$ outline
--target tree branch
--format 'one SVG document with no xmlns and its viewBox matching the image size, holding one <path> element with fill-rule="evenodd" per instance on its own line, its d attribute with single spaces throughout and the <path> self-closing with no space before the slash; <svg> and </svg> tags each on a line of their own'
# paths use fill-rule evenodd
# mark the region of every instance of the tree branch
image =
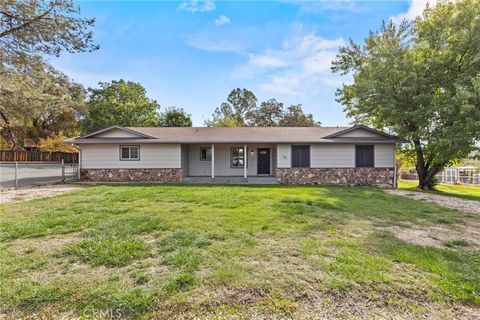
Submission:
<svg viewBox="0 0 480 320">
<path fill-rule="evenodd" d="M 33 18 L 27 21 L 16 27 L 4 31 L 0 33 L 0 38 L 16 32 L 27 27 L 33 23 L 42 19 L 50 13 L 55 7 L 55 3 L 52 3 L 49 9 L 44 12 L 44 13 Z"/>
</svg>

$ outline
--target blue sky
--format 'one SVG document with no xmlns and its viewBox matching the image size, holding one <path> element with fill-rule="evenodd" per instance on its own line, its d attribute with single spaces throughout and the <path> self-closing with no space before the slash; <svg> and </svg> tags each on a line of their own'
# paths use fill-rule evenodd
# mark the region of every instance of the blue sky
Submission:
<svg viewBox="0 0 480 320">
<path fill-rule="evenodd" d="M 96 17 L 95 40 L 102 48 L 92 53 L 64 54 L 59 58 L 52 58 L 50 62 L 78 82 L 86 86 L 97 86 L 97 82 L 124 79 L 141 83 L 146 89 L 149 97 L 157 100 L 163 109 L 173 105 L 183 108 L 192 115 L 194 126 L 203 126 L 203 122 L 227 96 L 231 89 L 238 87 L 253 90 L 260 102 L 274 97 L 287 105 L 301 103 L 305 109 L 324 125 L 345 125 L 349 123 L 342 110 L 342 106 L 335 102 L 335 89 L 351 79 L 330 74 L 330 62 L 335 56 L 339 47 L 347 42 L 349 38 L 359 42 L 368 35 L 369 30 L 377 30 L 383 19 L 412 17 L 420 13 L 425 1 L 354 1 L 350 0 L 324 1 L 237 1 L 197 1 L 181 2 L 165 1 L 130 2 L 78 1 L 84 17 Z"/>
</svg>

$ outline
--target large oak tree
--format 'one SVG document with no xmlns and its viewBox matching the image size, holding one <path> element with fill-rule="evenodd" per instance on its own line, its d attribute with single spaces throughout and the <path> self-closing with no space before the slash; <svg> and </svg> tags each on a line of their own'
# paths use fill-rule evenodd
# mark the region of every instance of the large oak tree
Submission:
<svg viewBox="0 0 480 320">
<path fill-rule="evenodd" d="M 414 158 L 419 179 L 419 188 L 432 189 L 435 184 L 435 175 L 452 162 L 466 156 L 474 147 L 480 136 L 480 0 L 460 0 L 455 2 L 440 1 L 435 7 L 427 7 L 422 16 L 411 22 L 403 21 L 399 26 L 392 22 L 383 24 L 379 32 L 371 32 L 362 45 L 351 41 L 349 46 L 341 48 L 332 68 L 334 72 L 353 75 L 353 83 L 344 85 L 338 92 L 338 101 L 343 104 L 348 115 L 357 121 L 390 131 L 410 141 L 403 149 L 407 156 Z"/>
<path fill-rule="evenodd" d="M 95 50 L 99 47 L 93 43 L 91 28 L 95 20 L 80 17 L 80 9 L 70 0 L 5 0 L 0 2 L 0 120 L 2 137 L 5 137 L 9 146 L 14 149 L 22 149 L 26 137 L 36 140 L 56 135 L 61 131 L 68 135 L 77 133 L 76 123 L 82 113 L 82 101 L 85 95 L 83 88 L 44 61 L 47 55 L 59 56 L 62 51 L 73 52 L 82 52 Z"/>
<path fill-rule="evenodd" d="M 86 132 L 91 132 L 114 125 L 131 126 L 159 126 L 159 104 L 146 96 L 146 90 L 139 83 L 121 80 L 115 81 L 109 82 L 99 82 L 100 88 L 88 88 L 89 95 L 87 103 L 88 107 L 88 114 L 84 120 L 84 124 Z"/>
</svg>

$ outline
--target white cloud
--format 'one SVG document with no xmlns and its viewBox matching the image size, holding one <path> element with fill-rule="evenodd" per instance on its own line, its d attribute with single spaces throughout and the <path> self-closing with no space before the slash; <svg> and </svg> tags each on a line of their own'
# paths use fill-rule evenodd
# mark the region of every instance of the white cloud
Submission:
<svg viewBox="0 0 480 320">
<path fill-rule="evenodd" d="M 437 0 L 409 0 L 409 7 L 408 11 L 392 17 L 391 18 L 395 23 L 399 24 L 403 19 L 412 20 L 419 16 L 421 16 L 423 12 L 426 7 L 427 3 L 431 6 L 435 6 L 437 2 Z"/>
<path fill-rule="evenodd" d="M 335 57 L 340 46 L 344 45 L 344 40 L 340 38 L 336 39 L 326 39 L 316 35 L 315 33 L 309 33 L 307 34 L 296 34 L 284 40 L 282 46 L 276 49 L 269 49 L 256 54 L 249 54 L 249 59 L 247 63 L 236 68 L 234 75 L 240 78 L 253 79 L 260 79 L 259 85 L 264 89 L 273 92 L 295 95 L 303 95 L 313 93 L 312 91 L 317 91 L 326 86 L 331 87 L 339 84 L 338 77 L 331 74 L 330 70 L 331 62 Z"/>
<path fill-rule="evenodd" d="M 193 48 L 198 49 L 203 51 L 216 52 L 224 52 L 243 53 L 244 51 L 242 44 L 230 38 L 212 39 L 208 33 L 201 33 L 190 36 L 185 39 L 186 44 Z"/>
<path fill-rule="evenodd" d="M 202 12 L 207 12 L 212 11 L 215 9 L 215 5 L 213 1 L 211 0 L 189 0 L 191 1 L 187 1 L 180 3 L 178 9 L 188 11 L 193 13 Z"/>
<path fill-rule="evenodd" d="M 218 26 L 224 25 L 230 23 L 230 19 L 229 17 L 224 15 L 220 15 L 217 19 L 215 19 L 214 23 L 217 27 Z"/>
<path fill-rule="evenodd" d="M 330 67 L 338 52 L 339 47 L 345 45 L 345 41 L 341 38 L 333 39 L 324 38 L 313 32 L 305 32 L 302 26 L 294 26 L 294 31 L 284 36 L 284 40 L 275 45 L 261 49 L 265 42 L 256 42 L 251 33 L 243 34 L 233 34 L 229 32 L 214 33 L 208 32 L 195 34 L 186 39 L 186 43 L 190 46 L 200 50 L 212 52 L 230 52 L 245 57 L 246 61 L 233 67 L 232 77 L 240 81 L 250 81 L 259 87 L 269 92 L 282 93 L 297 96 L 311 96 L 327 87 L 329 91 L 341 84 L 340 77 L 331 73 Z"/>
<path fill-rule="evenodd" d="M 323 13 L 326 11 L 351 11 L 353 12 L 361 10 L 357 6 L 356 0 L 312 0 L 308 1 L 302 0 L 287 0 L 287 2 L 298 4 L 302 13 Z"/>
<path fill-rule="evenodd" d="M 279 57 L 275 57 L 274 55 L 270 54 L 266 53 L 268 54 L 250 54 L 249 57 L 249 62 L 252 66 L 262 68 L 276 68 L 285 66 L 286 62 L 284 61 Z"/>
</svg>

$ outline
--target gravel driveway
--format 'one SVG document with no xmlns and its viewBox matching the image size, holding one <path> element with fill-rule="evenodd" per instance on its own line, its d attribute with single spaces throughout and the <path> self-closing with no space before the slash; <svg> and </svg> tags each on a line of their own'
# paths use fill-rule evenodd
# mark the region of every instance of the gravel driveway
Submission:
<svg viewBox="0 0 480 320">
<path fill-rule="evenodd" d="M 437 204 L 441 206 L 469 213 L 480 214 L 480 202 L 473 200 L 462 199 L 454 197 L 438 195 L 434 194 L 403 190 L 397 190 L 387 189 L 386 192 L 393 195 L 397 195 L 407 197 L 414 199 Z"/>
</svg>

